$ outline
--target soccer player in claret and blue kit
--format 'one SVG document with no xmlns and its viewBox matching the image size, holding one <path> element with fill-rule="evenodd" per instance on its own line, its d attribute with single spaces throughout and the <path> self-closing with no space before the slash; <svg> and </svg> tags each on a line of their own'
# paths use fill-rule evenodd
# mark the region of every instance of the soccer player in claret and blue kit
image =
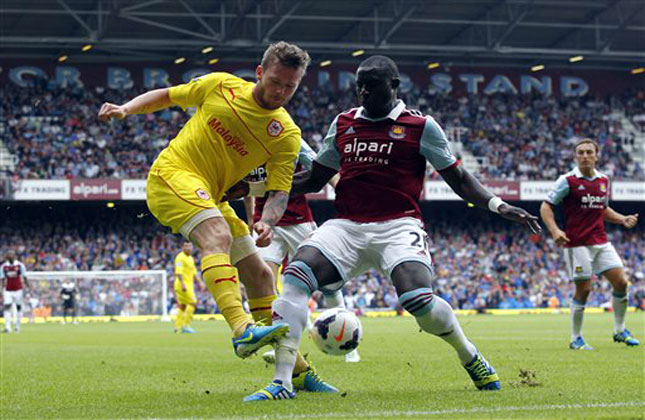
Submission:
<svg viewBox="0 0 645 420">
<path fill-rule="evenodd" d="M 625 316 L 628 304 L 627 287 L 628 283 L 623 264 L 613 245 L 609 242 L 604 225 L 605 221 L 623 226 L 631 230 L 638 222 L 638 214 L 622 215 L 609 207 L 609 178 L 595 169 L 598 158 L 599 146 L 594 140 L 586 138 L 577 142 L 574 147 L 576 168 L 558 178 L 540 209 L 542 218 L 556 244 L 564 247 L 564 255 L 569 274 L 575 284 L 575 292 L 571 302 L 571 323 L 572 327 L 570 348 L 576 350 L 594 350 L 583 338 L 582 329 L 585 307 L 591 288 L 591 274 L 603 275 L 611 284 L 613 288 L 614 332 L 613 341 L 635 347 L 640 344 L 625 327 Z M 556 222 L 553 208 L 562 202 L 566 226 L 565 231 L 560 230 Z"/>
<path fill-rule="evenodd" d="M 327 221 L 308 239 L 300 245 L 295 257 L 283 274 L 283 293 L 273 304 L 273 323 L 289 325 L 290 330 L 286 337 L 280 338 L 276 347 L 276 365 L 274 379 L 268 386 L 246 397 L 246 401 L 288 399 L 296 397 L 290 379 L 296 355 L 307 319 L 307 301 L 315 290 L 330 292 L 339 289 L 350 279 L 373 265 L 387 275 L 394 284 L 402 307 L 412 314 L 423 331 L 441 338 L 454 348 L 461 362 L 477 388 L 481 390 L 497 390 L 501 388 L 499 376 L 477 348 L 464 334 L 449 303 L 432 293 L 431 284 L 433 270 L 418 202 L 424 181 L 426 162 L 430 162 L 459 196 L 479 207 L 489 209 L 512 221 L 524 224 L 533 232 L 540 232 L 539 219 L 520 208 L 511 206 L 489 192 L 469 173 L 460 164 L 450 151 L 447 138 L 433 118 L 408 108 L 397 96 L 400 78 L 396 63 L 384 56 L 374 56 L 362 61 L 356 73 L 357 93 L 361 106 L 341 113 L 332 122 L 322 148 L 313 162 L 312 169 L 295 175 L 291 194 L 318 191 L 338 172 L 341 176 L 336 188 L 335 207 L 338 213 L 337 218 Z"/>
</svg>

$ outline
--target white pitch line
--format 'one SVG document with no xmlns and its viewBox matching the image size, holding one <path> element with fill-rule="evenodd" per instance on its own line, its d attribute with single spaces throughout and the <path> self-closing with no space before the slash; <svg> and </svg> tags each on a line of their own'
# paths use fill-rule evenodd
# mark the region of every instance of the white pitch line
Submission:
<svg viewBox="0 0 645 420">
<path fill-rule="evenodd" d="M 645 401 L 634 401 L 630 402 L 601 403 L 581 404 L 542 405 L 524 406 L 494 407 L 490 408 L 484 407 L 479 407 L 468 409 L 455 409 L 424 411 L 394 411 L 351 413 L 332 412 L 326 413 L 297 414 L 278 416 L 274 414 L 270 414 L 258 416 L 235 416 L 235 420 L 291 420 L 321 418 L 353 418 L 351 419 L 381 417 L 395 418 L 419 416 L 447 415 L 452 414 L 469 414 L 522 411 L 532 411 L 595 408 L 645 407 Z M 270 405 L 278 403 L 272 402 L 266 402 L 264 403 L 247 403 L 250 404 L 266 404 L 267 408 L 271 408 Z M 227 419 L 231 417 L 211 417 L 210 420 Z"/>
</svg>

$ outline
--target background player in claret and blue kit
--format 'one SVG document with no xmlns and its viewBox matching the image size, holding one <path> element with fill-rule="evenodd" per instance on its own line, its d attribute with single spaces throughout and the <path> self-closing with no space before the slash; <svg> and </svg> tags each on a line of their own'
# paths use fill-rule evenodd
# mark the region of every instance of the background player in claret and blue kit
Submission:
<svg viewBox="0 0 645 420">
<path fill-rule="evenodd" d="M 606 235 L 604 221 L 632 228 L 638 223 L 638 214 L 623 215 L 611 209 L 608 205 L 610 187 L 608 177 L 597 171 L 595 167 L 598 159 L 599 145 L 591 139 L 582 139 L 576 143 L 574 149 L 577 168 L 559 177 L 540 209 L 541 215 L 556 244 L 565 248 L 564 254 L 569 274 L 575 283 L 575 293 L 571 302 L 571 318 L 572 328 L 570 349 L 590 350 L 594 349 L 583 339 L 582 330 L 585 306 L 591 287 L 591 274 L 603 275 L 613 286 L 614 331 L 613 340 L 633 347 L 640 344 L 625 327 L 625 316 L 628 304 L 627 286 L 628 282 L 622 261 Z M 559 228 L 555 220 L 553 207 L 561 203 L 563 204 L 566 228 L 564 232 Z"/>
<path fill-rule="evenodd" d="M 362 62 L 356 72 L 357 92 L 361 106 L 339 114 L 332 123 L 321 150 L 314 162 L 311 170 L 295 175 L 292 193 L 318 191 L 335 173 L 340 173 L 334 203 L 339 217 L 326 222 L 300 246 L 294 259 L 283 274 L 283 293 L 273 305 L 274 323 L 289 324 L 290 330 L 286 337 L 279 339 L 276 349 L 276 367 L 274 379 L 267 387 L 245 398 L 249 401 L 288 399 L 295 397 L 290 380 L 296 353 L 307 318 L 307 303 L 314 290 L 332 291 L 340 289 L 349 279 L 371 266 L 377 267 L 393 281 L 402 306 L 413 315 L 423 331 L 440 337 L 452 346 L 477 388 L 484 390 L 500 390 L 500 380 L 495 370 L 465 336 L 450 305 L 431 291 L 432 266 L 418 202 L 425 175 L 426 161 L 430 162 L 458 195 L 480 207 L 490 209 L 513 221 L 525 224 L 535 233 L 541 230 L 536 218 L 520 208 L 510 206 L 489 192 L 471 175 L 461 167 L 450 151 L 444 132 L 432 118 L 407 108 L 396 96 L 400 81 L 397 65 L 385 56 L 373 56 Z"/>
<path fill-rule="evenodd" d="M 16 259 L 16 255 L 12 250 L 6 253 L 6 260 L 0 267 L 0 281 L 2 281 L 3 301 L 3 315 L 5 322 L 4 333 L 10 333 L 14 308 L 15 310 L 14 332 L 20 333 L 24 296 L 23 289 L 29 287 L 27 279 L 25 275 L 26 271 L 24 264 Z"/>
</svg>

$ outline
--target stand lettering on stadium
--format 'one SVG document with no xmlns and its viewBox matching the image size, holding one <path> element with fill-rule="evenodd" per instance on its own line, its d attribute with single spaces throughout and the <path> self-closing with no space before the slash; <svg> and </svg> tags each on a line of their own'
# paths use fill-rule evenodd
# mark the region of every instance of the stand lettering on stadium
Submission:
<svg viewBox="0 0 645 420">
<path fill-rule="evenodd" d="M 543 75 L 539 77 L 523 74 L 486 74 L 478 72 L 466 72 L 450 73 L 446 72 L 426 73 L 417 69 L 412 69 L 409 74 L 401 71 L 401 82 L 399 90 L 404 94 L 415 87 L 426 88 L 433 94 L 449 94 L 453 92 L 463 92 L 469 94 L 482 93 L 488 95 L 499 93 L 516 95 L 539 93 L 547 96 L 557 93 L 564 96 L 584 96 L 590 91 L 590 83 L 582 77 L 566 75 Z M 43 67 L 34 65 L 23 65 L 10 68 L 7 77 L 13 83 L 21 87 L 26 87 L 38 83 L 53 87 L 69 88 L 74 87 L 82 87 L 89 83 L 84 78 L 91 78 L 94 83 L 113 89 L 128 89 L 140 84 L 146 89 L 166 87 L 179 83 L 185 83 L 196 77 L 209 73 L 214 69 L 202 67 L 190 69 L 178 75 L 160 67 L 147 67 L 135 69 L 113 66 L 102 69 L 94 67 L 86 70 L 80 66 L 55 66 L 47 72 Z M 334 72 L 319 70 L 313 72 L 312 76 L 304 84 L 315 84 L 320 88 L 345 90 L 353 86 L 355 76 L 353 72 L 341 70 Z M 255 79 L 254 70 L 249 68 L 227 70 L 236 76 L 248 79 Z M 102 77 L 96 72 L 105 72 Z M 602 85 L 595 88 L 600 90 Z M 558 87 L 554 93 L 554 86 Z"/>
</svg>

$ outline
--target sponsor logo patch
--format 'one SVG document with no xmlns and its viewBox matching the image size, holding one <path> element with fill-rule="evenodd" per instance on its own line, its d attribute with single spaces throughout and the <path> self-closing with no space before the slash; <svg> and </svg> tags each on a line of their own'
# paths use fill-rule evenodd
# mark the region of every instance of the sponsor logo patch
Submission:
<svg viewBox="0 0 645 420">
<path fill-rule="evenodd" d="M 282 132 L 283 131 L 283 127 L 281 123 L 276 119 L 272 119 L 269 123 L 267 127 L 267 131 L 270 136 L 275 137 L 279 136 Z"/>
<path fill-rule="evenodd" d="M 347 129 L 346 134 L 354 134 L 355 132 L 355 130 L 354 130 L 353 126 L 351 126 Z"/>
<path fill-rule="evenodd" d="M 583 267 L 579 266 L 576 266 L 575 269 L 575 273 L 582 273 L 583 271 Z"/>
<path fill-rule="evenodd" d="M 402 126 L 397 125 L 393 125 L 391 128 L 389 134 L 388 132 L 390 138 L 397 139 L 401 139 L 405 137 L 405 128 Z"/>
<path fill-rule="evenodd" d="M 578 185 L 580 186 L 576 189 L 581 190 L 585 190 L 585 189 L 584 185 Z"/>
<path fill-rule="evenodd" d="M 198 197 L 199 198 L 205 200 L 210 200 L 211 198 L 207 191 L 206 191 L 203 189 L 199 189 L 195 191 L 195 192 Z"/>
</svg>

